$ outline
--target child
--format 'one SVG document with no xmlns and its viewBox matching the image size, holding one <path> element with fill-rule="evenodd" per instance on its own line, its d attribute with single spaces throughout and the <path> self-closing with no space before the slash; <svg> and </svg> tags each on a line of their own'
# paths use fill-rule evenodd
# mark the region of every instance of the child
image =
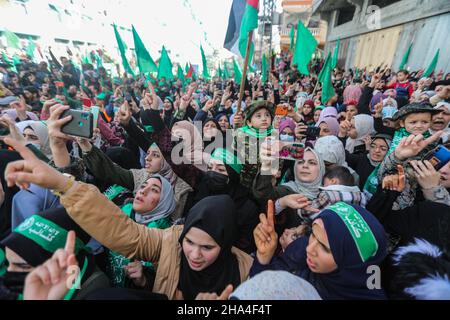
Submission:
<svg viewBox="0 0 450 320">
<path fill-rule="evenodd" d="M 245 126 L 236 130 L 234 140 L 234 149 L 237 153 L 241 161 L 244 165 L 241 174 L 241 182 L 246 188 L 251 188 L 259 167 L 261 163 L 259 155 L 260 144 L 268 137 L 271 136 L 273 130 L 272 123 L 274 116 L 274 105 L 267 101 L 261 100 L 263 101 L 257 101 L 248 106 L 245 111 Z"/>
<path fill-rule="evenodd" d="M 400 70 L 397 74 L 396 79 L 397 81 L 390 84 L 386 86 L 386 89 L 395 89 L 397 93 L 397 99 L 402 100 L 409 100 L 409 98 L 413 95 L 414 91 L 414 89 L 412 85 L 408 80 L 409 72 L 405 70 Z"/>
<path fill-rule="evenodd" d="M 423 135 L 425 139 L 430 137 L 429 130 L 431 126 L 432 116 L 440 112 L 432 108 L 431 104 L 412 103 L 399 110 L 394 116 L 392 120 L 398 122 L 400 129 L 395 132 L 394 138 L 390 149 L 385 159 L 382 163 L 379 168 L 375 169 L 374 173 L 368 178 L 367 183 L 364 189 L 369 191 L 373 194 L 377 187 L 373 185 L 376 182 L 371 177 L 378 176 L 378 184 L 385 176 L 397 172 L 397 166 L 403 162 L 396 158 L 394 152 L 400 143 L 402 139 L 411 135 Z M 407 185 L 405 189 L 395 202 L 393 209 L 396 210 L 404 209 L 412 205 L 414 201 L 417 188 L 417 182 L 415 179 L 414 171 L 410 166 L 406 166 L 405 169 L 407 180 Z M 436 147 L 436 143 L 432 143 L 423 150 L 416 156 L 406 160 L 421 160 L 425 154 Z"/>
<path fill-rule="evenodd" d="M 311 205 L 303 209 L 298 209 L 297 213 L 304 221 L 309 222 L 315 219 L 318 215 L 320 210 L 341 201 L 351 204 L 366 207 L 367 199 L 364 193 L 360 191 L 359 187 L 355 185 L 355 180 L 349 169 L 341 166 L 333 166 L 328 170 L 323 179 L 323 183 L 324 187 L 319 188 L 320 192 L 315 199 L 311 201 Z M 294 208 L 298 198 L 302 197 L 302 194 L 292 194 L 279 199 L 275 203 L 276 215 L 280 214 L 285 209 L 289 207 Z"/>
</svg>

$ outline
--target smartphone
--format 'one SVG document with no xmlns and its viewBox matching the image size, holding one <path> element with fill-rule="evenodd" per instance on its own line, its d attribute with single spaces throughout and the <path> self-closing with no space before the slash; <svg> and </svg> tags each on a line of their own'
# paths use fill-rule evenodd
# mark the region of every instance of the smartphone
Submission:
<svg viewBox="0 0 450 320">
<path fill-rule="evenodd" d="M 283 116 L 283 117 L 287 116 L 288 112 L 288 106 L 283 104 L 276 106 L 276 108 L 275 115 L 278 116 Z"/>
<path fill-rule="evenodd" d="M 320 135 L 320 131 L 321 131 L 320 127 L 310 126 L 308 126 L 308 127 L 305 134 L 306 134 L 308 140 L 313 140 L 317 139 Z"/>
<path fill-rule="evenodd" d="M 450 162 L 450 150 L 444 146 L 442 144 L 424 156 L 422 160 L 428 160 L 432 164 L 436 171 L 438 171 Z"/>
<path fill-rule="evenodd" d="M 98 121 L 100 112 L 100 108 L 97 106 L 92 106 L 90 109 L 90 111 L 93 115 L 93 120 L 94 128 L 95 130 L 98 126 Z"/>
<path fill-rule="evenodd" d="M 90 139 L 93 137 L 94 121 L 94 115 L 90 112 L 83 111 L 77 110 L 67 110 L 62 114 L 61 118 L 64 118 L 68 116 L 72 116 L 72 120 L 61 128 L 62 132 L 68 135 Z"/>
<path fill-rule="evenodd" d="M 10 131 L 8 127 L 4 126 L 1 123 L 0 125 L 0 137 L 8 136 L 10 133 Z"/>
<path fill-rule="evenodd" d="M 280 155 L 279 157 L 280 159 L 297 161 L 302 159 L 304 155 L 305 145 L 301 143 L 291 143 L 287 145 L 280 151 Z"/>
</svg>

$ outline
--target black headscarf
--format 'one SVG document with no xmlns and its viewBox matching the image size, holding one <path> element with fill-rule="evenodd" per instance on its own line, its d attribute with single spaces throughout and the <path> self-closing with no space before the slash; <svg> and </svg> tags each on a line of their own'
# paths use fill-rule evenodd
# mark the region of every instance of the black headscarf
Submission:
<svg viewBox="0 0 450 320">
<path fill-rule="evenodd" d="M 204 270 L 198 272 L 191 269 L 184 254 L 181 255 L 180 278 L 178 288 L 183 294 L 185 300 L 194 300 L 198 294 L 204 292 L 220 294 L 230 283 L 236 288 L 240 283 L 240 273 L 237 258 L 232 254 L 231 249 L 236 237 L 235 207 L 233 200 L 228 196 L 224 195 L 205 198 L 201 201 L 190 210 L 184 226 L 184 229 L 179 239 L 181 246 L 186 235 L 193 226 L 209 234 L 221 248 L 220 254 L 215 262 Z"/>
</svg>

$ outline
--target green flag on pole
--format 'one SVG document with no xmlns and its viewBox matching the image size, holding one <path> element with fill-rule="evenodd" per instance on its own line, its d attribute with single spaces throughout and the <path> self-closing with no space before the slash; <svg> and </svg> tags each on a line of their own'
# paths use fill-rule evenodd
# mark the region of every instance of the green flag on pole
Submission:
<svg viewBox="0 0 450 320">
<path fill-rule="evenodd" d="M 200 45 L 201 54 L 202 58 L 203 70 L 203 77 L 205 80 L 209 80 L 210 78 L 210 76 L 207 65 L 207 61 L 202 45 Z"/>
<path fill-rule="evenodd" d="M 302 74 L 309 76 L 308 65 L 311 60 L 313 54 L 316 49 L 318 44 L 316 40 L 309 30 L 306 28 L 300 20 L 298 24 L 297 31 L 297 36 L 294 56 L 292 62 L 293 65 L 297 65 L 299 72 Z"/>
<path fill-rule="evenodd" d="M 178 64 L 177 76 L 178 80 L 184 81 L 184 77 L 185 78 L 183 70 L 180 64 Z"/>
<path fill-rule="evenodd" d="M 399 70 L 403 70 L 405 66 L 409 59 L 409 57 L 413 44 L 412 42 L 411 45 L 409 47 L 402 60 L 399 67 Z"/>
<path fill-rule="evenodd" d="M 337 42 L 333 57 L 332 63 L 332 67 L 333 69 L 336 68 L 338 61 L 340 46 L 340 37 Z"/>
<path fill-rule="evenodd" d="M 163 76 L 164 77 L 168 80 L 173 80 L 174 78 L 172 71 L 173 67 L 172 63 L 164 46 L 162 48 L 161 57 L 159 61 L 158 76 L 158 80 L 161 80 Z"/>
<path fill-rule="evenodd" d="M 428 77 L 432 74 L 435 69 L 438 62 L 439 57 L 440 49 L 438 49 L 432 61 L 426 70 L 423 75 L 423 77 Z"/>
<path fill-rule="evenodd" d="M 221 79 L 225 78 L 223 76 L 223 72 L 221 67 L 219 63 L 218 71 L 216 75 L 217 76 Z"/>
<path fill-rule="evenodd" d="M 258 27 L 258 6 L 259 0 L 246 0 L 246 5 L 242 21 L 240 30 L 239 45 L 239 51 L 245 60 L 248 38 L 248 33 Z M 252 43 L 249 55 L 249 66 L 252 60 L 254 50 L 254 46 Z"/>
<path fill-rule="evenodd" d="M 116 39 L 120 53 L 122 59 L 123 65 L 125 71 L 130 74 L 134 77 L 134 73 L 131 67 L 128 62 L 126 55 L 126 48 L 125 44 L 120 35 L 117 29 L 117 27 L 115 24 L 113 25 Z"/>
<path fill-rule="evenodd" d="M 321 84 L 323 82 L 324 78 L 323 79 L 325 72 L 325 67 L 328 62 L 331 58 L 331 52 L 328 53 L 330 54 L 328 54 L 326 59 L 325 60 L 322 68 L 318 76 L 318 80 Z"/>
<path fill-rule="evenodd" d="M 35 55 L 34 54 L 35 50 L 37 47 L 37 45 L 36 45 L 31 37 L 29 37 L 28 46 L 27 44 L 26 51 L 27 55 L 33 60 L 35 59 Z"/>
<path fill-rule="evenodd" d="M 293 51 L 295 47 L 295 30 L 294 26 L 291 27 L 290 36 L 290 51 Z"/>
<path fill-rule="evenodd" d="M 229 79 L 230 77 L 228 66 L 227 62 L 225 60 L 224 64 L 223 75 L 225 80 Z"/>
<path fill-rule="evenodd" d="M 185 68 L 186 75 L 189 71 L 190 67 L 188 63 L 186 63 Z"/>
<path fill-rule="evenodd" d="M 238 84 L 240 84 L 242 80 L 242 72 L 240 68 L 235 59 L 233 59 L 234 75 L 235 82 Z"/>
<path fill-rule="evenodd" d="M 265 83 L 267 82 L 267 72 L 268 74 L 267 65 L 267 58 L 265 54 L 263 54 L 262 63 L 262 82 Z"/>
<path fill-rule="evenodd" d="M 136 57 L 137 57 L 137 62 L 139 69 L 142 74 L 145 74 L 151 72 L 158 72 L 158 68 L 157 68 L 156 64 L 149 53 L 140 37 L 136 30 L 134 26 L 132 26 L 132 31 L 134 40 Z"/>
<path fill-rule="evenodd" d="M 13 56 L 13 60 L 14 66 L 16 66 L 22 63 L 19 57 L 19 55 L 18 57 L 15 53 Z"/>
<path fill-rule="evenodd" d="M 20 42 L 20 38 L 14 33 L 8 30 L 3 31 L 3 32 L 6 38 L 7 44 L 8 47 L 20 50 L 21 49 Z"/>
<path fill-rule="evenodd" d="M 322 83 L 322 91 L 321 96 L 322 102 L 325 106 L 331 98 L 335 95 L 335 91 L 332 84 L 332 69 L 331 53 L 329 53 L 329 54 L 322 69 L 320 82 Z"/>
</svg>

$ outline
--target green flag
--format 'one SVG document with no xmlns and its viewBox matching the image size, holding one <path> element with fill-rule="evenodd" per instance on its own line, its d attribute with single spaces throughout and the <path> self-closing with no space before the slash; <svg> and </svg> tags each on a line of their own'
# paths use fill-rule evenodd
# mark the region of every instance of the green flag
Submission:
<svg viewBox="0 0 450 320">
<path fill-rule="evenodd" d="M 334 53 L 332 63 L 332 67 L 333 69 L 336 68 L 338 61 L 340 46 L 340 37 L 337 42 L 337 43 Z"/>
<path fill-rule="evenodd" d="M 230 77 L 228 66 L 227 62 L 225 60 L 224 64 L 223 75 L 225 80 L 229 79 Z"/>
<path fill-rule="evenodd" d="M 221 79 L 225 78 L 224 77 L 222 69 L 219 63 L 218 71 L 216 75 L 217 76 Z"/>
<path fill-rule="evenodd" d="M 2 53 L 2 57 L 3 61 L 11 67 L 11 70 L 17 73 L 17 69 L 13 61 L 3 52 Z"/>
<path fill-rule="evenodd" d="M 136 30 L 134 26 L 132 26 L 132 31 L 134 40 L 136 56 L 137 58 L 137 62 L 140 72 L 144 74 L 151 72 L 158 72 L 158 68 L 157 68 L 156 64 L 149 53 L 140 37 Z"/>
<path fill-rule="evenodd" d="M 15 54 L 14 53 L 13 60 L 14 66 L 16 66 L 22 63 L 19 57 L 20 56 L 18 56 Z"/>
<path fill-rule="evenodd" d="M 201 54 L 202 58 L 203 70 L 203 77 L 205 80 L 209 80 L 210 78 L 209 71 L 208 73 L 207 60 L 202 46 L 200 46 Z"/>
<path fill-rule="evenodd" d="M 249 64 L 249 71 L 253 73 L 257 72 L 256 71 L 256 68 L 253 66 Z"/>
<path fill-rule="evenodd" d="M 262 82 L 265 83 L 267 82 L 267 72 L 268 74 L 267 65 L 267 58 L 265 54 L 263 54 L 262 63 Z"/>
<path fill-rule="evenodd" d="M 300 20 L 298 24 L 297 31 L 297 36 L 294 56 L 292 62 L 293 65 L 297 65 L 300 73 L 309 76 L 308 65 L 311 60 L 313 54 L 316 49 L 318 44 L 316 40 L 309 30 L 306 28 Z"/>
<path fill-rule="evenodd" d="M 6 38 L 7 44 L 8 47 L 10 48 L 19 49 L 19 50 L 21 49 L 20 44 L 20 38 L 14 33 L 8 30 L 6 30 L 3 32 Z"/>
<path fill-rule="evenodd" d="M 164 46 L 163 45 L 162 50 L 161 57 L 159 61 L 158 76 L 158 80 L 159 80 L 163 77 L 165 77 L 167 81 L 168 80 L 173 80 L 174 78 L 172 71 L 173 67 L 172 63 Z"/>
<path fill-rule="evenodd" d="M 233 59 L 234 75 L 235 82 L 238 84 L 241 84 L 242 78 L 242 72 L 240 68 L 235 59 Z"/>
<path fill-rule="evenodd" d="M 125 44 L 122 39 L 117 29 L 117 27 L 115 24 L 113 25 L 116 39 L 121 56 L 123 64 L 124 70 L 128 73 L 132 75 L 134 78 L 134 73 L 132 69 L 127 60 L 126 53 L 126 48 Z"/>
<path fill-rule="evenodd" d="M 189 64 L 187 63 L 186 62 L 185 68 L 185 72 L 188 73 L 190 68 Z"/>
<path fill-rule="evenodd" d="M 423 77 L 428 77 L 432 74 L 436 67 L 439 57 L 440 49 L 438 49 L 432 61 L 426 70 L 423 75 Z"/>
<path fill-rule="evenodd" d="M 409 59 L 409 56 L 413 45 L 411 42 L 411 45 L 409 47 L 402 60 L 399 67 L 399 70 L 403 70 L 405 66 Z"/>
<path fill-rule="evenodd" d="M 290 36 L 290 51 L 294 51 L 293 50 L 295 46 L 295 30 L 294 26 L 291 27 Z"/>
<path fill-rule="evenodd" d="M 34 54 L 35 50 L 37 47 L 37 45 L 36 45 L 31 37 L 29 37 L 28 46 L 27 44 L 26 52 L 29 57 L 33 60 L 34 60 L 35 56 Z"/>
<path fill-rule="evenodd" d="M 332 84 L 332 67 L 331 54 L 330 52 L 324 64 L 321 77 L 322 89 L 321 99 L 323 104 L 326 105 L 331 98 L 335 95 L 335 91 Z"/>
<path fill-rule="evenodd" d="M 331 59 L 331 53 L 330 51 L 326 58 L 322 68 L 318 76 L 318 81 L 322 83 L 324 79 L 323 79 L 325 72 L 325 67 L 330 59 Z"/>
<path fill-rule="evenodd" d="M 102 57 L 98 54 L 95 55 L 95 56 L 97 67 L 97 69 L 103 66 L 103 61 Z"/>
<path fill-rule="evenodd" d="M 178 68 L 177 75 L 178 80 L 184 81 L 184 77 L 185 78 L 183 70 L 180 64 L 178 64 Z"/>
<path fill-rule="evenodd" d="M 258 4 L 259 0 L 246 0 L 246 6 L 243 17 L 240 30 L 239 47 L 239 51 L 244 59 L 246 55 L 247 44 L 248 40 L 248 33 L 258 27 Z M 254 46 L 252 43 L 249 55 L 249 66 L 252 60 L 254 50 Z"/>
</svg>

